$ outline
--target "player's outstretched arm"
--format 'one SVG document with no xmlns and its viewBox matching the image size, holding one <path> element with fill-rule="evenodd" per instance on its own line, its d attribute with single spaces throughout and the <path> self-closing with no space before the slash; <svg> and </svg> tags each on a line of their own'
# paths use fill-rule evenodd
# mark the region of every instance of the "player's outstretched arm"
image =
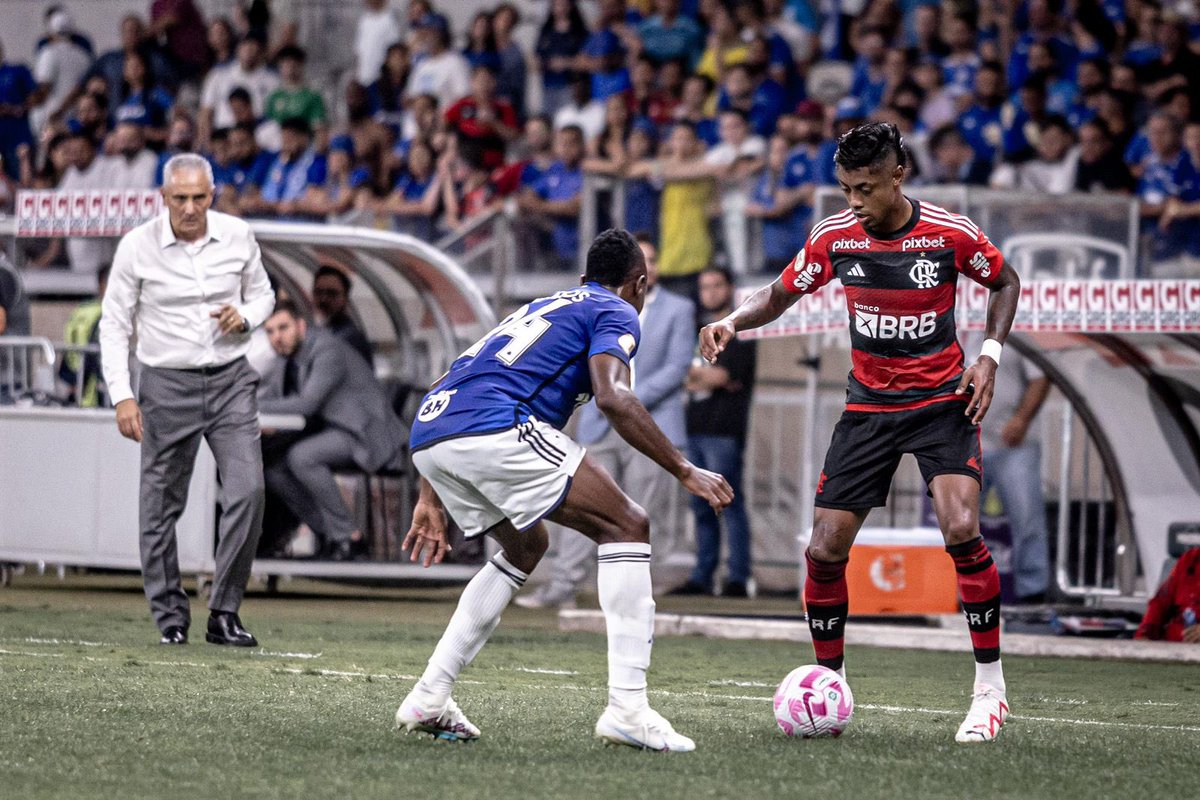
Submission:
<svg viewBox="0 0 1200 800">
<path fill-rule="evenodd" d="M 986 322 L 986 337 L 1003 344 L 1007 337 L 1014 319 L 1020 294 L 1020 278 L 1011 266 L 1005 261 L 998 277 L 988 285 L 991 291 Z M 990 357 L 980 354 L 973 364 L 965 370 L 956 391 L 960 395 L 966 394 L 970 386 L 975 386 L 964 413 L 971 418 L 972 424 L 978 425 L 984 418 L 990 405 L 994 391 L 995 376 L 998 363 Z"/>
<path fill-rule="evenodd" d="M 730 314 L 724 318 L 705 326 L 700 333 L 700 353 L 708 361 L 712 364 L 738 331 L 760 327 L 780 317 L 802 295 L 787 291 L 780 278 L 771 283 L 757 290 Z"/>
<path fill-rule="evenodd" d="M 715 510 L 721 510 L 733 500 L 732 488 L 721 475 L 694 466 L 672 444 L 637 397 L 630 385 L 630 371 L 628 365 L 618 357 L 602 353 L 589 358 L 589 369 L 597 406 L 622 438 L 674 476 L 691 493 L 706 500 Z"/>
<path fill-rule="evenodd" d="M 412 523 L 402 545 L 402 551 L 411 551 L 409 560 L 422 562 L 422 566 L 426 567 L 442 562 L 446 554 L 452 550 L 447 539 L 447 516 L 444 506 L 429 482 L 423 477 L 419 481 L 420 487 L 419 497 L 415 505 Z"/>
</svg>

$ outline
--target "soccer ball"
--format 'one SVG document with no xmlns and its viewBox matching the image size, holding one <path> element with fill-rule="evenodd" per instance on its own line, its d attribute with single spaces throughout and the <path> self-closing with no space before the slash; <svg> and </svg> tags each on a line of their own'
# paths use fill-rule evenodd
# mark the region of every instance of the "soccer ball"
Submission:
<svg viewBox="0 0 1200 800">
<path fill-rule="evenodd" d="M 853 697 L 847 682 L 836 672 L 819 665 L 807 665 L 796 668 L 783 679 L 774 696 L 774 714 L 780 729 L 788 736 L 811 738 L 828 736 L 837 737 L 846 729 L 853 715 Z"/>
</svg>

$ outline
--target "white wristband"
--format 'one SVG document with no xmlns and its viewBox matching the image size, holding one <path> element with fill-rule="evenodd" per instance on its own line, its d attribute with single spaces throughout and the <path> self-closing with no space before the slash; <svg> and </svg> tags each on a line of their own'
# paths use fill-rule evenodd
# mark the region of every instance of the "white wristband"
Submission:
<svg viewBox="0 0 1200 800">
<path fill-rule="evenodd" d="M 984 341 L 981 347 L 980 356 L 986 356 L 992 359 L 998 365 L 1000 362 L 1000 358 L 1003 346 L 998 340 L 988 338 Z"/>
</svg>

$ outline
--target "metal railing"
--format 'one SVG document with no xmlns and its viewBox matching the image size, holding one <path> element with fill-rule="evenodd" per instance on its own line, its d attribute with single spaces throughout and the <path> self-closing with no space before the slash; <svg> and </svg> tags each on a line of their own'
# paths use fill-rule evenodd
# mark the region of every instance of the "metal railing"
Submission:
<svg viewBox="0 0 1200 800">
<path fill-rule="evenodd" d="M 1059 424 L 1060 429 L 1057 503 L 1055 580 L 1059 591 L 1068 596 L 1097 601 L 1107 598 L 1131 598 L 1141 595 L 1138 585 L 1139 563 L 1136 545 L 1128 518 L 1100 452 L 1069 403 L 1062 403 Z"/>
<path fill-rule="evenodd" d="M 52 394 L 54 388 L 52 371 L 57 362 L 55 346 L 45 337 L 21 336 L 0 336 L 0 402 L 14 402 L 26 393 L 38 391 Z"/>
</svg>

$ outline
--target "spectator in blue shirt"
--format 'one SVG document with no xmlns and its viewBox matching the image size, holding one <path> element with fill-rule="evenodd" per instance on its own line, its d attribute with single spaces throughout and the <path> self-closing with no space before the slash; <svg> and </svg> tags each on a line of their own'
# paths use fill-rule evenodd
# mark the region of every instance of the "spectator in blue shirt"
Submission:
<svg viewBox="0 0 1200 800">
<path fill-rule="evenodd" d="M 85 92 L 77 98 L 70 114 L 64 122 L 69 133 L 86 135 L 98 146 L 102 145 L 109 132 L 109 110 L 105 94 Z"/>
<path fill-rule="evenodd" d="M 790 152 L 789 143 L 783 135 L 774 135 L 769 142 L 766 166 L 755 181 L 746 210 L 747 217 L 762 219 L 762 244 L 766 272 L 779 274 L 804 245 L 811 219 L 811 205 L 815 182 L 815 171 L 810 156 L 804 151 Z"/>
<path fill-rule="evenodd" d="M 492 14 L 485 10 L 476 13 L 468 31 L 466 47 L 462 50 L 462 54 L 472 68 L 479 66 L 484 66 L 495 73 L 499 72 L 501 64 L 500 56 L 495 43 L 492 21 Z"/>
<path fill-rule="evenodd" d="M 715 145 L 720 141 L 716 119 L 708 114 L 707 107 L 710 96 L 714 88 L 713 82 L 706 76 L 694 74 L 686 77 L 683 84 L 680 103 L 675 109 L 673 115 L 675 120 L 690 123 L 694 128 L 697 137 L 710 147 Z"/>
<path fill-rule="evenodd" d="M 625 181 L 625 229 L 647 235 L 654 241 L 658 241 L 661 188 L 647 178 L 633 178 Z M 635 120 L 627 144 L 627 156 L 630 164 L 654 157 L 657 145 L 657 127 L 644 117 Z"/>
<path fill-rule="evenodd" d="M 1171 259 L 1185 253 L 1200 255 L 1200 218 L 1176 219 L 1174 214 L 1166 214 L 1168 208 L 1200 200 L 1200 174 L 1182 144 L 1183 124 L 1167 112 L 1159 111 L 1154 114 L 1146 125 L 1151 151 L 1144 161 L 1142 175 L 1138 185 L 1138 194 L 1144 233 L 1149 234 L 1150 255 L 1153 260 Z"/>
<path fill-rule="evenodd" d="M 754 71 L 748 64 L 738 64 L 728 67 L 717 104 L 718 113 L 728 110 L 740 111 L 745 114 L 755 135 L 766 137 L 774 132 L 778 119 L 786 107 L 786 91 L 763 73 Z M 697 134 L 707 142 L 707 137 L 698 129 Z"/>
<path fill-rule="evenodd" d="M 857 38 L 857 46 L 858 56 L 856 60 L 850 94 L 859 99 L 868 115 L 874 111 L 882 101 L 886 80 L 884 63 L 887 52 L 887 44 L 883 30 L 878 28 L 870 28 L 863 31 Z"/>
<path fill-rule="evenodd" d="M 959 129 L 952 124 L 946 124 L 932 133 L 929 140 L 929 149 L 932 160 L 930 182 L 935 183 L 983 187 L 988 185 L 992 170 L 992 162 L 984 161 L 968 143 Z"/>
<path fill-rule="evenodd" d="M 273 161 L 273 155 L 259 151 L 252 125 L 237 125 L 226 132 L 228 161 L 223 164 L 218 154 L 214 152 L 214 182 L 218 191 L 217 204 L 218 210 L 233 214 L 241 214 L 243 201 L 252 202 L 266 179 L 266 174 Z M 214 151 L 217 146 L 214 134 Z"/>
<path fill-rule="evenodd" d="M 435 220 L 441 197 L 441 177 L 437 171 L 433 150 L 426 141 L 418 139 L 411 142 L 405 168 L 383 206 L 383 210 L 392 215 L 393 229 L 402 233 L 407 233 L 425 241 L 433 241 L 436 235 Z"/>
<path fill-rule="evenodd" d="M 147 59 L 140 51 L 135 50 L 125 54 L 123 78 L 120 94 L 121 100 L 114 112 L 115 123 L 131 122 L 142 125 L 148 144 L 160 149 L 167 137 L 168 120 L 174 100 L 170 94 L 154 83 L 153 77 L 149 71 Z"/>
<path fill-rule="evenodd" d="M 1004 160 L 1013 163 L 1020 163 L 1034 157 L 1037 138 L 1037 128 L 1047 117 L 1047 98 L 1044 78 L 1038 74 L 1029 77 L 1019 91 L 1017 100 L 1006 103 L 1001 112 Z"/>
<path fill-rule="evenodd" d="M 578 259 L 578 219 L 583 179 L 581 166 L 584 154 L 584 135 L 580 127 L 571 125 L 558 130 L 555 137 L 555 153 L 558 159 L 538 179 L 534 185 L 523 190 L 518 197 L 518 205 L 521 210 L 542 217 L 550 226 L 552 240 L 559 268 L 569 270 L 574 268 Z"/>
<path fill-rule="evenodd" d="M 1003 141 L 1001 113 L 1004 101 L 1003 72 L 999 64 L 988 62 L 981 65 L 975 80 L 974 101 L 960 116 L 958 126 L 961 133 L 980 158 L 989 163 L 994 162 L 997 152 Z"/>
<path fill-rule="evenodd" d="M 174 70 L 164 55 L 152 41 L 147 41 L 145 23 L 138 14 L 127 14 L 120 23 L 120 47 L 106 52 L 98 57 L 84 77 L 84 81 L 97 76 L 103 79 L 107 88 L 109 108 L 118 108 L 123 98 L 121 90 L 126 68 L 126 55 L 132 52 L 140 52 L 147 57 L 149 70 L 153 83 L 173 90 L 176 85 Z"/>
<path fill-rule="evenodd" d="M 670 60 L 684 58 L 690 67 L 694 67 L 704 47 L 704 36 L 702 28 L 694 19 L 680 15 L 680 0 L 656 0 L 655 5 L 656 14 L 641 22 L 638 28 L 638 33 L 643 42 L 644 52 L 660 63 Z"/>
<path fill-rule="evenodd" d="M 624 49 L 617 35 L 610 30 L 605 29 L 596 32 L 589 38 L 581 52 L 581 58 L 592 77 L 592 100 L 603 102 L 612 96 L 629 91 L 632 87 L 629 71 L 624 65 Z"/>
<path fill-rule="evenodd" d="M 360 199 L 369 198 L 372 175 L 369 168 L 356 163 L 353 139 L 347 135 L 335 136 L 330 143 L 323 180 L 318 182 L 319 170 L 310 170 L 311 180 L 297 203 L 297 211 L 302 214 L 332 221 L 354 210 Z"/>
<path fill-rule="evenodd" d="M 29 68 L 22 64 L 9 63 L 4 60 L 3 44 L 0 42 L 0 159 L 5 173 L 15 180 L 19 179 L 19 161 L 17 150 L 22 145 L 32 145 L 33 139 L 29 123 L 29 111 L 38 86 Z"/>
<path fill-rule="evenodd" d="M 271 163 L 257 196 L 243 201 L 243 213 L 259 216 L 277 216 L 283 218 L 297 218 L 299 211 L 298 202 L 305 194 L 309 186 L 323 184 L 325 177 L 325 160 L 317 156 L 311 148 L 312 131 L 307 120 L 301 117 L 294 117 L 284 120 L 281 126 L 281 150 Z"/>
<path fill-rule="evenodd" d="M 587 25 L 578 7 L 577 0 L 551 0 L 550 11 L 541 29 L 535 48 L 540 62 L 544 93 L 543 105 L 544 111 L 552 116 L 560 108 L 571 102 L 571 82 L 573 61 L 589 36 Z"/>
<path fill-rule="evenodd" d="M 976 20 L 973 15 L 955 14 L 946 22 L 947 43 L 951 50 L 950 54 L 942 61 L 944 85 L 966 92 L 971 91 L 975 85 L 975 77 L 981 65 L 981 59 L 977 53 L 976 28 Z"/>
<path fill-rule="evenodd" d="M 1028 7 L 1029 29 L 1017 39 L 1009 56 L 1008 86 L 1021 86 L 1029 76 L 1028 58 L 1031 47 L 1036 43 L 1045 43 L 1053 52 L 1056 60 L 1065 74 L 1073 76 L 1079 57 L 1078 49 L 1060 33 L 1067 29 L 1060 15 L 1061 2 L 1057 0 L 1030 0 Z"/>
</svg>

